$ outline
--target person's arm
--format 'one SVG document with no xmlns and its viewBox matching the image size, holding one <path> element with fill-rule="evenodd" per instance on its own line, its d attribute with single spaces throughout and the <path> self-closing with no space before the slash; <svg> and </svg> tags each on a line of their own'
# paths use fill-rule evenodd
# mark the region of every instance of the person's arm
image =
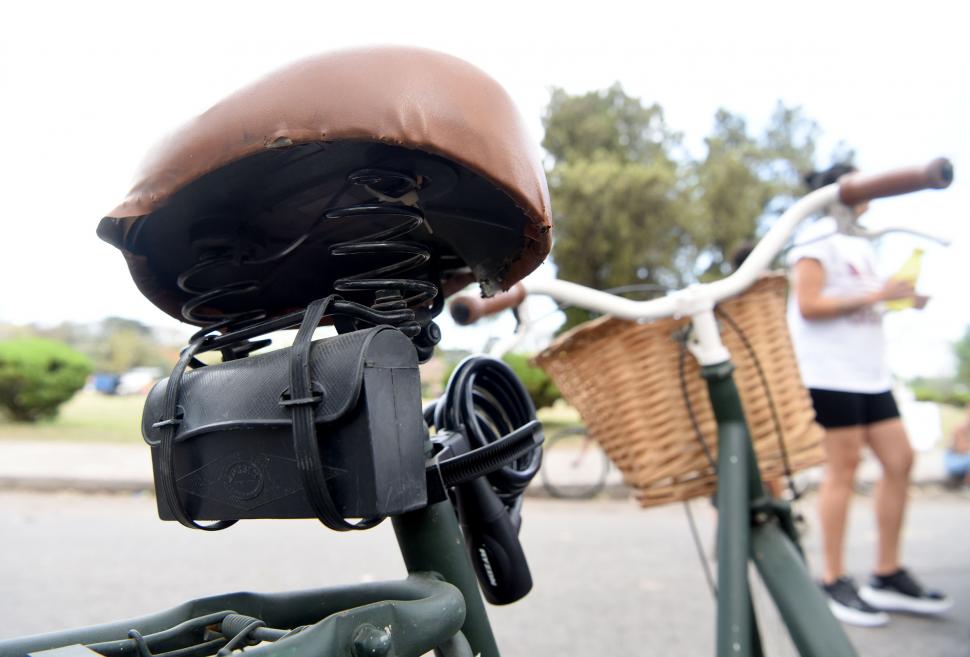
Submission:
<svg viewBox="0 0 970 657">
<path fill-rule="evenodd" d="M 809 320 L 833 318 L 852 313 L 858 310 L 872 306 L 880 302 L 914 296 L 914 289 L 911 283 L 895 280 L 888 280 L 881 289 L 861 295 L 849 297 L 824 296 L 822 292 L 826 282 L 824 268 L 819 260 L 812 258 L 802 258 L 793 266 L 794 277 L 793 286 L 799 309 L 803 317 Z"/>
</svg>

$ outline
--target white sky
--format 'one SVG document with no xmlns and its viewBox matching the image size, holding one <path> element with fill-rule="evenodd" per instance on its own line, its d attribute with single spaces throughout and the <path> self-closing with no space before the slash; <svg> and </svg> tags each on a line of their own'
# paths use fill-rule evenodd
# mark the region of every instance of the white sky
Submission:
<svg viewBox="0 0 970 657">
<path fill-rule="evenodd" d="M 942 154 L 954 160 L 958 178 L 950 190 L 875 203 L 869 214 L 869 225 L 906 224 L 951 237 L 950 249 L 929 248 L 920 287 L 935 298 L 926 312 L 895 315 L 888 323 L 894 369 L 903 376 L 940 373 L 949 366 L 949 345 L 970 321 L 964 280 L 970 258 L 969 185 L 970 47 L 957 2 L 668 2 L 448 2 L 410 3 L 374 1 L 355 3 L 296 2 L 4 3 L 0 7 L 0 121 L 4 143 L 0 158 L 0 321 L 88 321 L 116 313 L 159 326 L 178 326 L 138 294 L 118 253 L 93 235 L 99 218 L 125 195 L 139 160 L 162 135 L 251 79 L 297 58 L 333 48 L 378 43 L 416 44 L 455 54 L 486 70 L 508 88 L 540 141 L 542 109 L 554 84 L 573 92 L 604 88 L 619 79 L 628 92 L 663 106 L 669 123 L 696 146 L 707 132 L 719 105 L 746 115 L 754 126 L 765 120 L 778 99 L 800 106 L 825 129 L 825 146 L 844 139 L 857 149 L 859 166 L 869 171 L 921 162 Z M 488 329 L 456 330 L 443 320 L 447 346 L 480 347 L 489 330 L 507 330 L 508 319 Z M 915 245 L 909 238 L 895 238 L 882 246 L 887 268 L 892 270 Z"/>
</svg>

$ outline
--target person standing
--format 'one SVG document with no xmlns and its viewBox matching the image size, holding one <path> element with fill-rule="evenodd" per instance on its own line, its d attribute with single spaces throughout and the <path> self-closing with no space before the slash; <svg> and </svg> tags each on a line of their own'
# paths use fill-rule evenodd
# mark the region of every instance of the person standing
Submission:
<svg viewBox="0 0 970 657">
<path fill-rule="evenodd" d="M 927 298 L 917 295 L 911 283 L 878 277 L 874 250 L 868 239 L 842 234 L 836 229 L 845 222 L 854 222 L 867 210 L 867 203 L 850 209 L 837 204 L 799 236 L 787 259 L 792 272 L 792 292 L 789 299 L 788 320 L 802 378 L 811 395 L 818 422 L 824 427 L 825 469 L 817 500 L 824 554 L 823 588 L 834 615 L 844 622 L 874 627 L 888 622 L 887 610 L 942 614 L 952 603 L 943 593 L 926 589 L 900 563 L 900 544 L 913 453 L 891 391 L 891 378 L 885 356 L 881 303 L 890 300 L 912 298 L 917 309 L 926 305 Z M 847 515 L 862 446 L 869 446 L 882 467 L 882 476 L 876 488 L 874 501 L 878 534 L 875 566 L 867 585 L 860 590 L 845 571 L 843 558 Z M 805 178 L 811 189 L 821 188 L 856 170 L 849 165 L 838 165 Z"/>
</svg>

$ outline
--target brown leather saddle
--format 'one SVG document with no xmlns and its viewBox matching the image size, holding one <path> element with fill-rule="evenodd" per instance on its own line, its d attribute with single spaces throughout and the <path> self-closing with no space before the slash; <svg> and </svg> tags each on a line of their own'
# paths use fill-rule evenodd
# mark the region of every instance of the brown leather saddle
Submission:
<svg viewBox="0 0 970 657">
<path fill-rule="evenodd" d="M 540 157 L 507 93 L 484 72 L 455 57 L 417 48 L 383 47 L 340 51 L 306 59 L 282 69 L 226 98 L 167 138 L 149 158 L 128 197 L 100 221 L 98 236 L 122 250 L 137 287 L 156 305 L 174 317 L 199 325 L 258 308 L 273 317 L 296 309 L 335 290 L 350 299 L 371 305 L 383 279 L 402 278 L 428 282 L 450 292 L 448 281 L 479 281 L 486 295 L 507 288 L 536 268 L 548 253 L 551 241 L 549 197 Z M 431 303 L 412 286 L 403 295 L 409 305 Z"/>
</svg>

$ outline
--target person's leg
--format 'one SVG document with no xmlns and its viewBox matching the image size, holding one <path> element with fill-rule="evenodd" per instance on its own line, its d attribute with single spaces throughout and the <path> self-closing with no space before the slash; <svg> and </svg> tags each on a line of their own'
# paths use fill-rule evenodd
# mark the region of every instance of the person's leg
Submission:
<svg viewBox="0 0 970 657">
<path fill-rule="evenodd" d="M 902 611 L 927 614 L 940 614 L 951 608 L 952 602 L 944 593 L 925 588 L 900 563 L 901 531 L 907 503 L 909 476 L 913 460 L 913 452 L 900 419 L 896 417 L 871 423 L 866 428 L 866 440 L 883 466 L 883 476 L 876 490 L 876 515 L 879 534 L 875 569 L 868 583 L 859 592 L 862 599 L 871 606 L 886 611 Z"/>
<path fill-rule="evenodd" d="M 901 420 L 897 417 L 870 424 L 866 427 L 865 439 L 882 465 L 883 475 L 876 488 L 875 497 L 875 506 L 878 534 L 876 565 L 874 571 L 875 575 L 888 575 L 900 570 L 900 537 L 907 502 L 909 477 L 913 461 L 913 452 Z"/>
<path fill-rule="evenodd" d="M 840 391 L 810 389 L 817 420 L 825 429 L 823 444 L 827 456 L 823 479 L 819 491 L 819 511 L 824 559 L 824 566 L 822 587 L 833 615 L 843 622 L 870 627 L 887 624 L 889 616 L 860 598 L 855 582 L 845 574 L 843 558 L 847 515 L 852 495 L 855 474 L 860 458 L 860 452 L 865 440 L 865 400 L 863 394 Z"/>
<path fill-rule="evenodd" d="M 823 479 L 819 490 L 818 507 L 822 536 L 824 559 L 823 582 L 829 585 L 844 575 L 844 564 L 843 559 L 845 530 L 849 504 L 852 496 L 855 472 L 860 459 L 860 451 L 865 439 L 865 433 L 862 426 L 827 428 L 823 443 L 826 454 L 826 461 Z"/>
</svg>

